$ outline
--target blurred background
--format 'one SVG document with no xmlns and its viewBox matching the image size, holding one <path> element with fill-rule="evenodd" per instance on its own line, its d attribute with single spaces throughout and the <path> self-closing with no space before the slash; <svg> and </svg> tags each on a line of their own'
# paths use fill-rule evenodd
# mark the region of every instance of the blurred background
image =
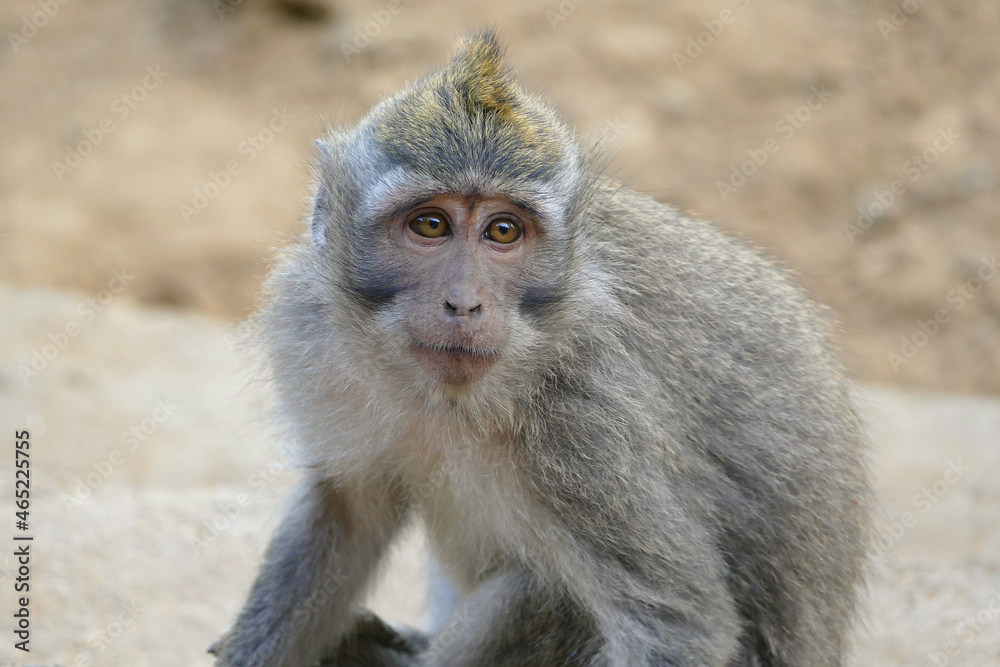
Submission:
<svg viewBox="0 0 1000 667">
<path fill-rule="evenodd" d="M 0 427 L 32 432 L 35 555 L 32 652 L 15 651 L 5 630 L 0 661 L 108 665 L 212 664 L 202 652 L 238 609 L 291 477 L 260 414 L 264 402 L 235 351 L 275 250 L 303 230 L 312 142 L 331 123 L 353 124 L 372 105 L 447 58 L 459 33 L 489 24 L 502 32 L 525 87 L 550 99 L 584 139 L 608 149 L 615 177 L 754 242 L 791 269 L 814 298 L 828 305 L 840 325 L 843 361 L 863 386 L 876 441 L 875 467 L 883 499 L 870 616 L 855 665 L 1000 665 L 1000 265 L 1000 4 L 927 0 L 729 0 L 685 2 L 575 0 L 473 4 L 441 0 L 145 0 L 7 0 L 0 9 Z M 419 533 L 405 541 L 375 605 L 393 619 L 413 620 L 420 614 Z M 0 612 L 14 611 L 11 559 L 0 557 Z M 2 456 L 0 516 L 12 517 L 12 457 Z"/>
</svg>

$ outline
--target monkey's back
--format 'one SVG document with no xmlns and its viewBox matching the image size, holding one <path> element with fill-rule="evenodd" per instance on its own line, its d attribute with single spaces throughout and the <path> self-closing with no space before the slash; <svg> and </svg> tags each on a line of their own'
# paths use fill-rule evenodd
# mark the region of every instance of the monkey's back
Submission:
<svg viewBox="0 0 1000 667">
<path fill-rule="evenodd" d="M 821 646 L 839 655 L 848 636 L 862 579 L 868 539 L 870 491 L 866 461 L 866 440 L 855 411 L 851 386 L 833 355 L 827 318 L 789 279 L 788 274 L 745 243 L 644 196 L 622 188 L 612 195 L 588 231 L 620 279 L 615 295 L 627 314 L 628 339 L 640 342 L 631 351 L 661 383 L 662 396 L 669 407 L 659 419 L 668 439 L 685 447 L 664 446 L 665 467 L 675 468 L 674 457 L 695 457 L 682 468 L 697 471 L 694 481 L 715 503 L 711 508 L 691 507 L 714 532 L 730 573 L 728 581 L 742 614 L 761 629 L 754 641 L 785 646 L 788 664 L 827 664 L 830 654 L 810 653 Z M 633 221 L 657 220 L 655 227 Z"/>
</svg>

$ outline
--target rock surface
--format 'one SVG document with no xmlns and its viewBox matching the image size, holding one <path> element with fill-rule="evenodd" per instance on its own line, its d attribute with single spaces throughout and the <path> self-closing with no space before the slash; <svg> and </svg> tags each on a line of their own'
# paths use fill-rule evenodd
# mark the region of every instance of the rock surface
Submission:
<svg viewBox="0 0 1000 667">
<path fill-rule="evenodd" d="M 204 651 L 237 612 L 271 531 L 280 518 L 283 493 L 293 478 L 280 459 L 280 445 L 260 418 L 266 403 L 234 350 L 242 332 L 215 320 L 169 310 L 141 308 L 115 297 L 86 323 L 79 307 L 86 297 L 66 292 L 0 287 L 0 311 L 5 314 L 0 346 L 0 432 L 9 439 L 15 430 L 31 429 L 32 492 L 31 653 L 26 657 L 12 649 L 8 633 L 0 648 L 0 665 L 37 662 L 67 665 L 211 665 Z M 924 395 L 873 388 L 864 391 L 877 450 L 874 459 L 883 511 L 867 629 L 852 665 L 995 665 L 1000 658 L 1000 400 Z M 413 532 L 398 546 L 373 605 L 390 620 L 418 622 L 425 592 L 419 533 Z M 12 609 L 13 550 L 0 550 L 0 612 Z M 13 517 L 11 462 L 8 453 L 0 464 L 0 517 Z M 46 362 L 37 375 L 23 376 L 36 350 Z M 82 328 L 75 336 L 58 337 L 72 321 Z"/>
</svg>

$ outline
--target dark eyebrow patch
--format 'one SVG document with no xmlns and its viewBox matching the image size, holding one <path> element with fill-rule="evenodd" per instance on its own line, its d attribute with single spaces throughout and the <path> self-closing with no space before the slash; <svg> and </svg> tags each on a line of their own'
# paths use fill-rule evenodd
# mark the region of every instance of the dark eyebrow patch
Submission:
<svg viewBox="0 0 1000 667">
<path fill-rule="evenodd" d="M 536 222 L 541 222 L 541 214 L 536 208 L 524 200 L 517 198 L 510 198 L 511 202 L 533 218 L 534 218 Z"/>
</svg>

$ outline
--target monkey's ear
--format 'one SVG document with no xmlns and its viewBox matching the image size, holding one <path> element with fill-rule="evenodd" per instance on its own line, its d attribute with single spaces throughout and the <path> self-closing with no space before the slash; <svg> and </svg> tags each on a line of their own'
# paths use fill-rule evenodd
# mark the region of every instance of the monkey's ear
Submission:
<svg viewBox="0 0 1000 667">
<path fill-rule="evenodd" d="M 326 235 L 327 223 L 331 210 L 329 198 L 329 193 L 324 185 L 320 184 L 317 192 L 310 224 L 312 241 L 314 245 L 321 247 L 327 245 L 327 237 Z"/>
<path fill-rule="evenodd" d="M 326 225 L 330 212 L 330 196 L 324 184 L 320 182 L 315 199 L 311 221 L 311 237 L 314 245 L 321 247 L 327 245 Z M 332 158 L 332 149 L 330 143 L 318 138 L 315 143 L 320 152 L 320 163 L 329 162 Z M 323 164 L 319 165 L 321 172 Z"/>
</svg>

